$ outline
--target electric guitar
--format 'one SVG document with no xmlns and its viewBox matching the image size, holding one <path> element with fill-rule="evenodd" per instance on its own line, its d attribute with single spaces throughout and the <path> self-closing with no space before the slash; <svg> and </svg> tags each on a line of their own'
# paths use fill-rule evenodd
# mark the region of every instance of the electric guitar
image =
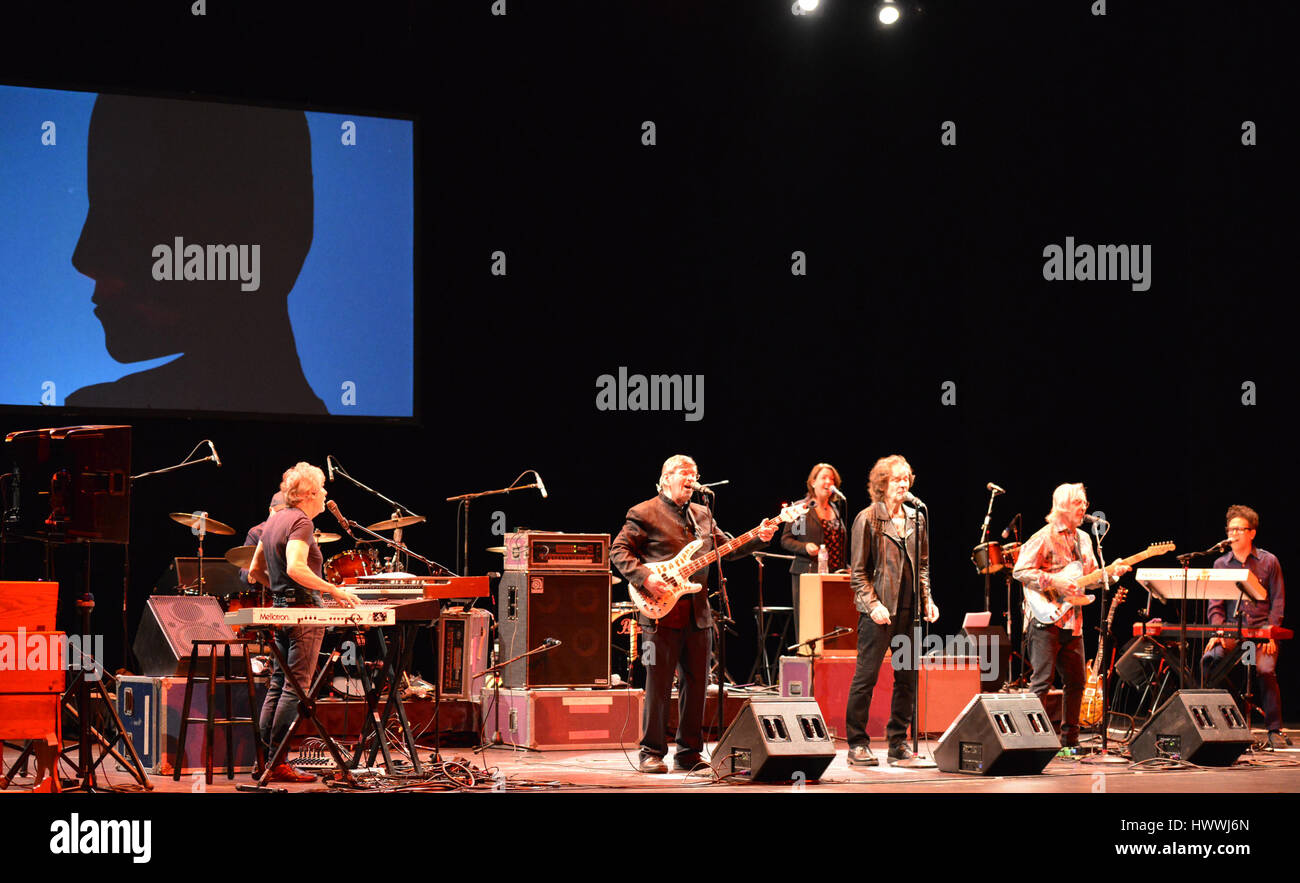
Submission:
<svg viewBox="0 0 1300 883">
<path fill-rule="evenodd" d="M 657 620 L 668 614 L 682 596 L 701 591 L 702 585 L 687 580 L 689 576 L 708 567 L 714 562 L 756 538 L 764 527 L 791 522 L 808 512 L 812 502 L 805 500 L 784 508 L 778 516 L 768 519 L 743 535 L 738 536 L 698 558 L 693 557 L 703 544 L 704 539 L 696 539 L 686 545 L 672 558 L 666 561 L 645 564 L 651 573 L 658 576 L 667 584 L 667 588 L 657 591 L 629 586 L 629 596 L 639 611 L 649 619 Z"/>
<path fill-rule="evenodd" d="M 1043 590 L 1024 585 L 1024 597 L 1034 619 L 1048 625 L 1054 624 L 1067 615 L 1072 607 L 1089 605 L 1096 599 L 1085 592 L 1103 582 L 1102 569 L 1084 575 L 1082 561 L 1073 561 L 1057 574 L 1073 580 L 1075 585 L 1074 589 L 1062 591 L 1050 588 Z M 1115 571 L 1122 565 L 1130 565 L 1175 549 L 1175 544 L 1167 541 L 1150 545 L 1146 550 L 1111 563 L 1108 568 L 1111 580 L 1115 578 Z"/>
<path fill-rule="evenodd" d="M 1100 674 L 1102 663 L 1102 643 L 1099 641 L 1096 657 L 1088 666 L 1086 683 L 1081 708 L 1079 721 L 1082 726 L 1091 727 L 1100 722 L 1102 710 L 1102 691 L 1100 685 Z M 1107 614 L 1102 636 L 1109 634 L 1117 607 L 1126 599 L 1127 588 L 1120 585 L 1117 589 Z"/>
</svg>

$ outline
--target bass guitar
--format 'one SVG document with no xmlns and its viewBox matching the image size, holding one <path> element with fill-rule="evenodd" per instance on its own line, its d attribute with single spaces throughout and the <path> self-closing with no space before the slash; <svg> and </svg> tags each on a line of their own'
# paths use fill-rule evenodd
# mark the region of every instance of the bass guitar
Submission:
<svg viewBox="0 0 1300 883">
<path fill-rule="evenodd" d="M 708 567 L 715 561 L 727 555 L 756 538 L 764 527 L 792 522 L 809 511 L 812 502 L 805 500 L 784 508 L 776 517 L 767 519 L 758 526 L 697 558 L 693 557 L 705 541 L 697 538 L 686 545 L 672 558 L 666 561 L 645 564 L 652 573 L 658 576 L 667 584 L 667 588 L 657 591 L 629 586 L 629 596 L 641 613 L 654 621 L 668 614 L 682 596 L 700 591 L 702 586 L 687 579 L 693 574 Z"/>
<path fill-rule="evenodd" d="M 1096 599 L 1085 593 L 1102 582 L 1103 576 L 1101 568 L 1084 575 L 1082 561 L 1074 561 L 1057 574 L 1074 581 L 1074 589 L 1062 591 L 1052 589 L 1042 590 L 1024 585 L 1024 598 L 1035 620 L 1051 626 L 1067 615 L 1072 607 L 1089 605 Z M 1175 544 L 1167 541 L 1150 545 L 1146 550 L 1111 563 L 1108 568 L 1111 580 L 1115 578 L 1115 571 L 1122 565 L 1130 566 L 1145 559 L 1174 550 Z"/>
<path fill-rule="evenodd" d="M 1086 683 L 1081 708 L 1079 722 L 1083 727 L 1092 727 L 1100 722 L 1102 713 L 1102 692 L 1100 684 L 1100 674 L 1102 663 L 1102 644 L 1099 640 L 1096 658 L 1088 665 Z M 1116 609 L 1125 600 L 1127 589 L 1121 585 L 1116 591 L 1107 614 L 1103 631 L 1103 636 L 1110 633 Z"/>
</svg>

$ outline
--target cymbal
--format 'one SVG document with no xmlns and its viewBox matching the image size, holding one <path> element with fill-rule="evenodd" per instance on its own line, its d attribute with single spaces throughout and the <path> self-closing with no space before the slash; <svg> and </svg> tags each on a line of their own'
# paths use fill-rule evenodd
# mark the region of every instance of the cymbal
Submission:
<svg viewBox="0 0 1300 883">
<path fill-rule="evenodd" d="M 208 533 L 223 535 L 235 535 L 235 529 L 206 515 L 203 519 L 204 530 Z M 194 528 L 200 524 L 200 518 L 194 514 L 174 512 L 168 515 L 172 520 L 185 526 Z"/>
<path fill-rule="evenodd" d="M 318 544 L 328 543 L 337 541 L 342 538 L 340 534 L 320 531 L 315 531 L 315 538 Z"/>
<path fill-rule="evenodd" d="M 499 554 L 505 554 L 507 549 L 503 546 L 492 546 L 490 547 L 486 547 L 486 551 Z"/>
<path fill-rule="evenodd" d="M 423 522 L 427 519 L 423 516 L 416 516 L 412 515 L 386 520 L 369 525 L 367 529 L 373 531 L 382 531 L 403 528 Z"/>
<path fill-rule="evenodd" d="M 250 546 L 240 546 L 229 549 L 224 555 L 225 560 L 235 566 L 246 569 L 250 566 L 256 549 L 256 545 Z"/>
<path fill-rule="evenodd" d="M 637 609 L 635 603 L 630 602 L 616 602 L 611 605 L 611 623 L 626 615 L 636 613 Z"/>
</svg>

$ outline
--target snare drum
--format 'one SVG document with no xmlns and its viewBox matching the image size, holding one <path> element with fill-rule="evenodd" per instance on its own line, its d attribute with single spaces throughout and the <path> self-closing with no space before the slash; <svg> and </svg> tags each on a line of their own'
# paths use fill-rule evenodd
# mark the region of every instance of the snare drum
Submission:
<svg viewBox="0 0 1300 883">
<path fill-rule="evenodd" d="M 373 575 L 378 572 L 377 552 L 372 548 L 364 550 L 355 549 L 339 553 L 329 558 L 324 567 L 324 579 L 337 585 L 342 585 L 345 579 Z"/>
</svg>

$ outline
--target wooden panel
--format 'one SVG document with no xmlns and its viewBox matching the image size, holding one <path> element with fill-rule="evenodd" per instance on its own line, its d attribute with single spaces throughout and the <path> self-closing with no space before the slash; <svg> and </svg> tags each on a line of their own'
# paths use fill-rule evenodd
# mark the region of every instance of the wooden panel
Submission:
<svg viewBox="0 0 1300 883">
<path fill-rule="evenodd" d="M 58 599 L 58 583 L 41 581 L 28 582 L 0 581 L 0 630 L 11 630 L 23 627 L 30 631 L 54 629 Z"/>
<path fill-rule="evenodd" d="M 856 657 L 857 626 L 859 614 L 854 604 L 854 594 L 847 574 L 801 574 L 799 588 L 798 641 L 802 642 L 829 632 L 840 626 L 854 629 L 851 633 L 822 643 L 820 655 Z"/>
<path fill-rule="evenodd" d="M 57 737 L 59 725 L 58 714 L 59 695 L 54 694 L 38 695 L 0 695 L 0 739 L 26 740 L 43 739 L 52 734 Z"/>
<path fill-rule="evenodd" d="M 39 693 L 62 692 L 66 682 L 64 642 L 67 636 L 62 632 L 40 632 L 0 630 L 0 693 Z M 34 656 L 32 652 L 37 643 L 41 645 Z M 28 662 L 35 662 L 38 667 L 28 668 Z"/>
</svg>

